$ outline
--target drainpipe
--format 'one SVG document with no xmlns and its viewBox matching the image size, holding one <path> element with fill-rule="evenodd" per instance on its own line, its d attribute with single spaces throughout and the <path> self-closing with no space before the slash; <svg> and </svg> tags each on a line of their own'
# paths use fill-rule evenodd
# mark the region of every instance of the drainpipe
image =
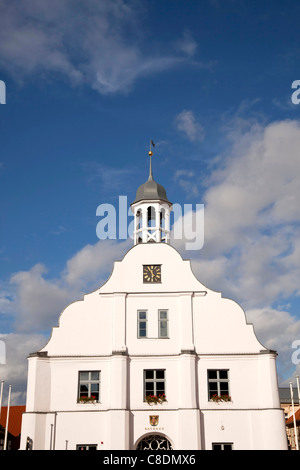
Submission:
<svg viewBox="0 0 300 470">
<path fill-rule="evenodd" d="M 5 435 L 4 445 L 3 449 L 6 450 L 7 450 L 7 436 L 8 432 L 9 414 L 10 408 L 11 390 L 11 385 L 9 385 L 8 403 L 7 410 L 6 422 Z"/>
<path fill-rule="evenodd" d="M 294 428 L 295 440 L 296 446 L 296 450 L 299 450 L 298 437 L 295 414 L 294 403 L 293 393 L 292 382 L 290 382 L 290 388 L 292 404 L 293 416 Z"/>
</svg>

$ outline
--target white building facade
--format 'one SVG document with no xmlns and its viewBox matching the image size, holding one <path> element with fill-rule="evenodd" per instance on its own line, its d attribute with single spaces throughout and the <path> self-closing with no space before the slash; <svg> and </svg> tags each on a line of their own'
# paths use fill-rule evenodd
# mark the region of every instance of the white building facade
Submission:
<svg viewBox="0 0 300 470">
<path fill-rule="evenodd" d="M 135 215 L 134 245 L 120 261 L 116 261 L 111 276 L 102 287 L 69 306 L 63 311 L 47 345 L 39 351 L 29 356 L 26 412 L 23 416 L 21 439 L 21 450 L 30 442 L 34 450 L 94 449 L 101 450 L 158 450 L 263 449 L 286 450 L 287 444 L 283 411 L 280 406 L 276 368 L 276 353 L 262 346 L 256 337 L 252 325 L 247 323 L 244 312 L 238 304 L 203 286 L 193 274 L 190 261 L 184 260 L 170 244 L 170 226 L 169 217 L 171 206 L 164 189 L 153 180 L 151 165 L 148 181 L 138 189 L 132 208 Z"/>
</svg>

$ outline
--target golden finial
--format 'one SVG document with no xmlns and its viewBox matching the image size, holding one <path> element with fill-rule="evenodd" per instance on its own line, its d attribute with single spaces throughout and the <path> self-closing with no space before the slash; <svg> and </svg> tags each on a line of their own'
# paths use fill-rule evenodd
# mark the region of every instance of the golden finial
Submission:
<svg viewBox="0 0 300 470">
<path fill-rule="evenodd" d="M 155 145 L 153 141 L 154 140 L 150 140 L 150 149 L 148 153 L 150 157 L 154 154 L 153 153 L 151 149 L 151 146 L 155 147 Z"/>
<path fill-rule="evenodd" d="M 155 147 L 155 143 L 154 145 L 153 140 L 150 140 L 150 149 L 148 153 L 148 154 L 150 158 L 150 166 L 149 175 L 149 179 L 153 179 L 152 170 L 152 157 L 153 153 L 151 149 L 151 146 Z"/>
</svg>

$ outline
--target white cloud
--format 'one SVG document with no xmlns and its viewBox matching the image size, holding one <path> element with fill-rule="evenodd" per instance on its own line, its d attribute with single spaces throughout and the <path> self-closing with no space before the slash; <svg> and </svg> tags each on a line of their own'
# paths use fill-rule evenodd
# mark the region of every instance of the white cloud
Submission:
<svg viewBox="0 0 300 470">
<path fill-rule="evenodd" d="M 231 155 L 224 162 L 223 169 L 213 174 L 203 202 L 205 206 L 205 243 L 198 266 L 201 271 L 201 263 L 226 258 L 228 263 L 222 263 L 224 270 L 219 279 L 207 278 L 208 283 L 220 283 L 228 289 L 231 281 L 231 293 L 244 301 L 248 305 L 258 305 L 258 301 L 269 303 L 280 296 L 287 297 L 300 291 L 297 283 L 300 273 L 299 253 L 300 255 L 299 238 L 300 215 L 298 204 L 300 197 L 300 190 L 298 179 L 300 168 L 299 150 L 300 142 L 300 123 L 291 121 L 272 123 L 263 128 L 256 126 L 244 135 L 236 135 Z M 230 265 L 232 273 L 229 284 L 226 270 Z"/>
<path fill-rule="evenodd" d="M 47 338 L 40 334 L 21 334 L 11 333 L 1 337 L 5 344 L 6 356 L 6 364 L 0 364 L 0 379 L 5 381 L 4 385 L 3 406 L 6 406 L 7 400 L 8 386 L 11 385 L 11 405 L 24 405 L 26 398 L 27 371 L 28 367 L 27 358 L 29 354 L 41 349 L 47 343 Z"/>
<path fill-rule="evenodd" d="M 114 260 L 122 259 L 127 250 L 132 246 L 132 240 L 128 239 L 120 243 L 113 240 L 100 240 L 94 245 L 87 245 L 66 262 L 65 268 L 58 278 L 47 278 L 47 268 L 41 264 L 37 264 L 27 271 L 20 271 L 11 277 L 10 292 L 7 286 L 3 287 L 3 295 L 0 299 L 1 312 L 14 315 L 15 325 L 15 332 L 0 336 L 5 345 L 6 355 L 6 364 L 0 364 L 0 378 L 6 382 L 6 394 L 8 389 L 8 384 L 12 384 L 12 405 L 25 404 L 26 394 L 27 370 L 27 357 L 30 353 L 40 350 L 48 341 L 52 327 L 57 325 L 60 314 L 68 304 L 82 298 L 82 295 L 100 287 L 108 278 L 113 268 Z"/>
<path fill-rule="evenodd" d="M 46 267 L 40 264 L 38 264 L 28 271 L 18 272 L 11 277 L 11 283 L 14 287 L 16 291 L 16 302 L 14 306 L 17 313 L 16 321 L 15 325 L 16 331 L 43 331 L 57 324 L 58 313 L 69 300 L 70 292 L 61 285 L 59 281 L 55 280 L 47 280 L 45 277 L 46 271 Z"/>
<path fill-rule="evenodd" d="M 263 126 L 256 123 L 230 132 L 232 147 L 230 154 L 224 157 L 222 168 L 211 175 L 203 201 L 205 205 L 205 240 L 203 249 L 198 252 L 192 251 L 184 253 L 184 240 L 176 240 L 174 244 L 186 257 L 191 258 L 194 272 L 207 287 L 221 292 L 226 296 L 238 301 L 245 309 L 248 320 L 253 322 L 258 338 L 264 345 L 278 351 L 282 378 L 286 371 L 291 369 L 291 342 L 300 338 L 300 321 L 287 311 L 276 308 L 275 303 L 288 302 L 291 296 L 299 295 L 300 261 L 300 214 L 298 208 L 300 197 L 298 179 L 300 168 L 299 150 L 300 146 L 300 123 L 295 121 L 282 121 Z M 2 302 L 4 307 L 11 311 L 13 306 L 17 312 L 16 325 L 19 332 L 41 332 L 55 325 L 62 309 L 71 301 L 77 300 L 78 296 L 100 286 L 106 280 L 112 269 L 114 260 L 120 259 L 133 242 L 129 239 L 119 244 L 111 239 L 86 246 L 66 262 L 65 268 L 57 279 L 47 278 L 45 266 L 37 265 L 28 271 L 16 273 L 11 279 L 16 290 L 10 294 L 6 290 Z M 180 170 L 175 177 L 193 179 L 190 170 Z"/>
<path fill-rule="evenodd" d="M 184 31 L 183 35 L 181 39 L 177 41 L 177 45 L 178 49 L 186 54 L 191 57 L 195 55 L 198 46 L 196 42 L 189 31 Z"/>
<path fill-rule="evenodd" d="M 186 39 L 186 57 L 165 54 L 147 55 L 143 54 L 143 36 L 138 15 L 140 8 L 136 2 L 119 0 L 90 0 L 86 3 L 82 0 L 27 0 L 23 2 L 12 2 L 8 0 L 2 0 L 0 4 L 0 66 L 21 82 L 27 77 L 35 75 L 42 79 L 59 74 L 69 80 L 72 85 L 87 84 L 103 95 L 129 91 L 137 80 L 169 69 L 183 62 L 191 52 L 192 42 Z"/>
<path fill-rule="evenodd" d="M 277 360 L 279 380 L 281 384 L 285 384 L 287 385 L 290 379 L 290 375 L 295 368 L 292 357 L 295 350 L 292 345 L 295 340 L 300 340 L 300 320 L 292 315 L 287 311 L 275 309 L 268 306 L 260 309 L 249 309 L 246 314 L 248 322 L 254 324 L 254 329 L 260 342 L 269 349 L 277 351 L 279 355 Z"/>
<path fill-rule="evenodd" d="M 193 171 L 189 170 L 177 170 L 174 176 L 174 180 L 185 190 L 187 197 L 196 196 L 200 193 L 199 192 L 197 184 L 195 181 L 195 175 Z"/>
<path fill-rule="evenodd" d="M 66 268 L 63 273 L 63 281 L 73 288 L 80 287 L 81 290 L 87 288 L 87 286 L 92 286 L 93 288 L 100 287 L 99 282 L 103 283 L 112 270 L 114 261 L 122 258 L 127 250 L 133 245 L 131 238 L 119 243 L 119 242 L 112 240 L 100 240 L 94 245 L 87 245 L 82 249 L 66 263 Z"/>
<path fill-rule="evenodd" d="M 296 339 L 300 339 L 300 320 L 287 311 L 279 310 L 276 306 L 278 302 L 291 302 L 300 295 L 299 281 L 300 275 L 300 213 L 299 209 L 300 191 L 299 179 L 300 167 L 299 149 L 300 145 L 300 122 L 287 120 L 266 125 L 261 125 L 254 121 L 250 123 L 235 121 L 233 128 L 227 129 L 231 144 L 231 150 L 221 159 L 222 165 L 220 169 L 207 176 L 207 189 L 201 202 L 205 204 L 204 231 L 204 248 L 198 252 L 194 251 L 184 252 L 185 240 L 173 240 L 177 248 L 183 253 L 185 258 L 191 258 L 194 272 L 203 284 L 239 302 L 245 310 L 249 319 L 253 323 L 259 340 L 268 347 L 278 351 L 281 377 L 292 371 L 291 357 L 292 353 L 291 344 Z"/>
<path fill-rule="evenodd" d="M 10 312 L 15 312 L 15 331 L 20 332 L 35 332 L 48 331 L 58 323 L 58 318 L 61 312 L 69 303 L 79 299 L 82 295 L 100 287 L 106 280 L 112 271 L 114 260 L 121 259 L 132 244 L 131 238 L 120 243 L 114 240 L 98 240 L 95 245 L 87 245 L 66 262 L 65 268 L 58 278 L 47 278 L 47 268 L 41 264 L 37 264 L 27 271 L 20 271 L 11 277 L 12 296 L 14 300 L 10 302 Z"/>
<path fill-rule="evenodd" d="M 175 124 L 178 130 L 184 133 L 189 140 L 193 142 L 196 141 L 203 141 L 205 137 L 205 132 L 204 128 L 201 124 L 197 122 L 193 112 L 190 110 L 184 110 L 178 114 L 175 119 Z"/>
</svg>

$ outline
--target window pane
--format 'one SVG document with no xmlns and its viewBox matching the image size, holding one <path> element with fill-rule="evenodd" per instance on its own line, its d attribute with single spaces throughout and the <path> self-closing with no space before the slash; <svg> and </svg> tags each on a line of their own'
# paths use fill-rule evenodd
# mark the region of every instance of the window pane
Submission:
<svg viewBox="0 0 300 470">
<path fill-rule="evenodd" d="M 91 373 L 91 379 L 94 380 L 99 380 L 99 373 L 98 371 L 94 371 L 92 372 Z"/>
<path fill-rule="evenodd" d="M 156 370 L 156 378 L 159 379 L 164 379 L 164 374 L 165 376 L 164 372 L 166 371 L 162 370 Z"/>
<path fill-rule="evenodd" d="M 227 379 L 228 377 L 228 371 L 226 370 L 221 370 L 219 371 L 220 379 Z"/>
<path fill-rule="evenodd" d="M 224 444 L 224 450 L 232 450 L 232 444 Z"/>
<path fill-rule="evenodd" d="M 154 377 L 154 371 L 152 370 L 147 370 L 146 369 L 145 374 L 146 379 L 153 379 Z"/>
<path fill-rule="evenodd" d="M 139 333 L 139 337 L 146 337 L 146 329 L 141 329 L 140 327 Z"/>
<path fill-rule="evenodd" d="M 88 389 L 87 385 L 82 384 L 81 386 L 80 384 L 80 393 L 88 393 Z"/>
<path fill-rule="evenodd" d="M 146 397 L 148 395 L 154 395 L 154 386 L 153 382 L 147 382 L 145 388 L 145 393 Z"/>
<path fill-rule="evenodd" d="M 212 448 L 214 449 L 212 450 L 222 450 L 222 448 L 221 444 L 213 444 Z"/>
<path fill-rule="evenodd" d="M 208 373 L 208 378 L 211 379 L 217 379 L 217 371 L 215 370 L 209 370 Z"/>
<path fill-rule="evenodd" d="M 160 335 L 161 337 L 169 335 L 168 334 L 168 326 L 167 321 L 161 321 L 160 324 Z"/>
<path fill-rule="evenodd" d="M 158 394 L 160 394 L 164 393 L 165 389 L 165 383 L 163 382 L 157 382 L 156 385 L 156 389 Z"/>
<path fill-rule="evenodd" d="M 89 372 L 80 372 L 80 381 L 88 381 L 89 376 Z"/>
<path fill-rule="evenodd" d="M 220 382 L 220 388 L 221 394 L 228 394 L 228 383 L 226 382 Z"/>
<path fill-rule="evenodd" d="M 161 320 L 163 319 L 167 319 L 167 311 L 165 311 L 161 310 L 159 313 L 160 318 Z"/>
<path fill-rule="evenodd" d="M 139 314 L 139 319 L 142 319 L 140 320 L 145 319 L 146 319 L 146 312 L 144 311 L 140 311 Z"/>
<path fill-rule="evenodd" d="M 209 383 L 209 390 L 215 392 L 215 394 L 218 390 L 218 386 L 217 382 L 211 382 L 213 383 Z"/>
</svg>

